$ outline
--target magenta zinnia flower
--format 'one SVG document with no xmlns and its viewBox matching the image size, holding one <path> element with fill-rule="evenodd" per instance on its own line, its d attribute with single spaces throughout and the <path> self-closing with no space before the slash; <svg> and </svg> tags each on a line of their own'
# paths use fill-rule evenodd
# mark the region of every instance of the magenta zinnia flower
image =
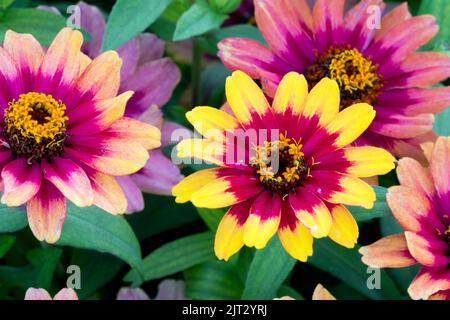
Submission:
<svg viewBox="0 0 450 320">
<path fill-rule="evenodd" d="M 359 250 L 363 255 L 363 262 L 371 266 L 380 267 L 398 268 L 418 264 L 423 266 L 409 287 L 408 292 L 413 299 L 450 299 L 450 220 L 448 208 L 450 207 L 450 137 L 439 137 L 434 146 L 425 148 L 425 153 L 429 159 L 430 167 L 425 169 L 416 161 L 410 158 L 404 158 L 399 161 L 397 172 L 401 185 L 390 188 L 387 195 L 387 201 L 396 219 L 405 231 L 403 234 L 387 236 L 369 246 L 363 247 Z"/>
<path fill-rule="evenodd" d="M 357 140 L 356 144 L 380 146 L 399 156 L 414 154 L 418 158 L 420 149 L 417 145 L 432 129 L 435 114 L 450 104 L 450 87 L 425 88 L 446 79 L 450 74 L 450 58 L 444 54 L 432 52 L 414 52 L 428 42 L 438 31 L 434 16 L 428 15 L 412 17 L 406 3 L 395 8 L 384 16 L 378 29 L 376 25 L 376 14 L 385 8 L 383 0 L 364 0 L 344 14 L 345 0 L 317 0 L 312 11 L 306 0 L 255 0 L 255 13 L 257 24 L 270 47 L 265 46 L 251 39 L 229 38 L 219 43 L 219 55 L 226 66 L 233 70 L 243 70 L 255 79 L 260 79 L 268 95 L 273 96 L 277 85 L 287 72 L 295 71 L 305 75 L 311 88 L 323 78 L 328 77 L 337 81 L 340 87 L 341 110 L 355 103 L 365 102 L 373 106 L 378 114 L 368 130 Z"/>
<path fill-rule="evenodd" d="M 160 131 L 155 127 L 124 116 L 125 107 L 133 92 L 128 91 L 118 95 L 122 62 L 116 52 L 105 52 L 93 61 L 80 51 L 83 40 L 81 32 L 65 28 L 59 32 L 46 52 L 33 36 L 7 31 L 3 46 L 0 50 L 0 104 L 2 108 L 0 131 L 2 143 L 0 151 L 0 169 L 4 189 L 1 201 L 11 207 L 26 204 L 30 227 L 37 239 L 53 243 L 59 239 L 66 212 L 66 198 L 79 207 L 96 205 L 113 214 L 125 213 L 127 206 L 127 200 L 115 177 L 134 173 L 144 167 L 148 159 L 148 150 L 160 146 Z"/>
<path fill-rule="evenodd" d="M 144 33 L 132 39 L 116 50 L 123 61 L 119 94 L 130 90 L 136 92 L 127 104 L 126 115 L 130 117 L 158 127 L 162 132 L 162 147 L 169 145 L 172 132 L 182 127 L 170 121 L 164 121 L 162 112 L 159 107 L 167 103 L 180 79 L 180 73 L 178 67 L 168 58 L 163 58 L 165 43 L 152 34 Z M 154 194 L 165 195 L 171 195 L 171 188 L 183 178 L 178 167 L 167 157 L 163 154 L 162 149 L 151 150 L 151 160 L 140 170 L 136 174 L 129 176 L 121 176 L 118 180 L 128 198 L 128 213 L 140 211 L 144 209 L 144 201 L 141 191 Z M 91 40 L 83 44 L 82 51 L 91 58 L 95 58 L 101 54 L 101 50 L 105 28 L 105 20 L 103 14 L 97 7 L 81 2 L 77 4 L 80 10 L 81 27 L 91 35 Z M 43 9 L 58 12 L 56 8 L 46 7 L 40 7 Z"/>
</svg>

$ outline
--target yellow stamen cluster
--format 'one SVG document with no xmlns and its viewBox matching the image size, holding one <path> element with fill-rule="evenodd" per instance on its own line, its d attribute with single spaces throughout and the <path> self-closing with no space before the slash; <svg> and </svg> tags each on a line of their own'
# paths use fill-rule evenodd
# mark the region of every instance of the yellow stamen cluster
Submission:
<svg viewBox="0 0 450 320">
<path fill-rule="evenodd" d="M 367 59 L 356 49 L 349 49 L 351 50 L 346 50 L 334 56 L 330 63 L 329 68 L 331 78 L 337 81 L 340 87 L 341 88 L 352 93 L 358 90 L 363 90 L 368 87 L 373 88 L 378 80 L 377 68 L 371 61 Z"/>
<path fill-rule="evenodd" d="M 289 188 L 293 187 L 304 178 L 309 175 L 309 168 L 305 165 L 304 154 L 301 150 L 303 145 L 300 142 L 288 137 L 284 134 L 281 134 L 279 140 L 270 142 L 265 141 L 263 146 L 254 146 L 255 156 L 250 159 L 252 166 L 254 166 L 261 182 L 273 191 L 287 192 Z M 278 172 L 274 172 L 272 160 L 277 160 L 279 167 Z"/>
<path fill-rule="evenodd" d="M 66 122 L 68 118 L 65 114 L 66 107 L 61 101 L 57 101 L 50 95 L 34 92 L 30 92 L 25 94 L 20 95 L 18 101 L 12 100 L 5 112 L 5 123 L 7 132 L 16 132 L 24 138 L 29 138 L 35 140 L 38 144 L 45 140 L 50 141 L 60 134 L 65 133 L 66 129 Z"/>
</svg>

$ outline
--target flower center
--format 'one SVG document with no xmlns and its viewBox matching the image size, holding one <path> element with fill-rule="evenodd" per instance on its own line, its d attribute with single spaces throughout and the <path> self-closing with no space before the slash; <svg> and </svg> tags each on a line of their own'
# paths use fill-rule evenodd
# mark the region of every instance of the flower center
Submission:
<svg viewBox="0 0 450 320">
<path fill-rule="evenodd" d="M 331 47 L 325 54 L 321 55 L 317 54 L 317 58 L 316 63 L 307 69 L 306 74 L 310 88 L 314 87 L 322 78 L 327 77 L 337 81 L 340 88 L 341 100 L 341 110 L 353 104 L 363 102 L 371 104 L 375 101 L 380 92 L 382 84 L 378 70 L 378 65 L 374 65 L 371 60 L 363 56 L 361 52 L 354 48 L 344 47 Z"/>
<path fill-rule="evenodd" d="M 284 196 L 293 190 L 309 177 L 310 168 L 306 162 L 302 150 L 302 144 L 281 134 L 279 140 L 269 142 L 265 141 L 263 146 L 254 146 L 255 156 L 250 159 L 250 162 L 265 189 L 270 191 L 279 193 Z"/>
<path fill-rule="evenodd" d="M 64 143 L 67 137 L 66 132 L 66 122 L 68 118 L 65 114 L 66 107 L 61 101 L 57 101 L 50 95 L 46 95 L 42 93 L 30 92 L 29 93 L 20 95 L 18 101 L 14 100 L 8 103 L 8 107 L 5 111 L 5 123 L 4 134 L 7 142 L 15 157 L 22 157 L 27 159 L 30 164 L 34 161 L 39 161 L 43 158 L 51 159 L 51 157 L 62 155 L 64 148 Z"/>
</svg>

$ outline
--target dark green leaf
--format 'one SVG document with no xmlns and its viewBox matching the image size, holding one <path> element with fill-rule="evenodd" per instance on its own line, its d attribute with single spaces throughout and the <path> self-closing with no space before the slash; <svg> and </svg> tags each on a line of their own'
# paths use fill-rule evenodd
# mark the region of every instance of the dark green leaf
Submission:
<svg viewBox="0 0 450 320">
<path fill-rule="evenodd" d="M 141 260 L 140 245 L 132 229 L 123 217 L 119 216 L 114 216 L 96 207 L 79 208 L 71 204 L 68 207 L 68 214 L 63 227 L 61 239 L 56 244 L 70 246 L 83 249 L 89 249 L 112 254 L 118 257 L 133 267 L 137 267 Z"/>
<path fill-rule="evenodd" d="M 209 2 L 213 10 L 217 11 L 217 12 L 226 14 L 235 11 L 240 5 L 242 1 L 243 0 L 209 0 Z"/>
<path fill-rule="evenodd" d="M 16 236 L 8 235 L 0 235 L 0 259 L 7 253 L 14 243 L 16 238 L 14 237 Z"/>
<path fill-rule="evenodd" d="M 3 42 L 5 32 L 10 29 L 20 33 L 31 33 L 43 46 L 49 46 L 55 36 L 60 30 L 66 26 L 66 22 L 63 16 L 42 10 L 27 8 L 9 8 L 3 12 L 0 18 L 0 41 Z"/>
<path fill-rule="evenodd" d="M 143 31 L 157 19 L 161 15 L 171 2 L 170 0 L 117 0 L 111 12 L 107 24 L 103 44 L 103 50 L 111 50 L 117 48 Z"/>
<path fill-rule="evenodd" d="M 217 228 L 220 222 L 226 211 L 226 209 L 215 209 L 201 208 L 197 208 L 198 213 L 205 223 L 210 229 L 214 231 L 218 229 Z"/>
<path fill-rule="evenodd" d="M 184 40 L 185 39 L 202 34 L 219 27 L 227 17 L 226 15 L 215 12 L 205 1 L 197 1 L 181 16 L 177 23 L 173 38 L 174 41 Z"/>
<path fill-rule="evenodd" d="M 81 271 L 81 289 L 77 290 L 78 297 L 81 299 L 85 299 L 90 298 L 93 293 L 101 288 L 114 279 L 125 264 L 120 260 L 113 256 L 108 254 L 104 254 L 93 251 L 81 250 L 75 249 L 71 261 L 71 265 L 79 266 Z"/>
<path fill-rule="evenodd" d="M 161 278 L 184 270 L 201 263 L 215 259 L 213 250 L 214 234 L 211 232 L 206 232 L 178 239 L 162 246 L 143 259 L 140 269 L 142 270 L 142 275 L 145 281 Z M 125 276 L 124 280 L 130 282 L 135 282 L 139 281 L 137 272 L 132 270 Z"/>
<path fill-rule="evenodd" d="M 21 208 L 13 207 L 10 208 L 5 205 L 0 205 L 0 233 L 8 233 L 17 231 L 22 229 L 26 227 L 28 223 L 27 220 L 27 216 L 25 212 Z"/>
<path fill-rule="evenodd" d="M 363 222 L 371 220 L 375 218 L 379 218 L 384 217 L 390 215 L 390 210 L 388 206 L 386 201 L 386 197 L 387 189 L 383 187 L 377 186 L 373 186 L 376 194 L 376 201 L 372 209 L 365 209 L 361 207 L 348 207 L 355 219 L 359 222 Z"/>
<path fill-rule="evenodd" d="M 242 295 L 242 299 L 271 299 L 275 298 L 278 290 L 293 268 L 296 262 L 297 261 L 288 255 L 282 246 L 277 236 L 274 236 L 264 249 L 258 250 L 255 254 L 248 273 L 244 291 Z"/>
<path fill-rule="evenodd" d="M 232 264 L 218 261 L 214 261 L 199 265 L 185 271 L 186 287 L 186 295 L 192 299 L 214 300 L 231 299 L 239 299 L 242 293 L 243 288 L 243 284 L 233 265 Z"/>
<path fill-rule="evenodd" d="M 139 213 L 135 213 L 126 217 L 135 232 L 138 239 L 145 239 L 165 231 L 171 230 L 191 222 L 198 220 L 198 215 L 194 207 L 190 203 L 180 204 L 175 203 L 173 197 L 150 195 L 145 195 L 145 210 Z"/>
<path fill-rule="evenodd" d="M 319 269 L 327 272 L 332 275 L 341 280 L 351 287 L 367 297 L 374 299 L 400 299 L 401 295 L 394 283 L 385 270 L 380 270 L 381 280 L 381 289 L 369 289 L 367 285 L 367 281 L 371 274 L 367 272 L 368 267 L 362 263 L 360 254 L 358 252 L 358 246 L 353 249 L 347 249 L 327 239 L 314 240 L 314 255 L 307 261 Z"/>
<path fill-rule="evenodd" d="M 11 287 L 17 287 L 26 289 L 30 287 L 45 288 L 49 288 L 57 265 L 60 259 L 63 250 L 56 248 L 39 248 L 27 252 L 27 259 L 30 263 L 28 265 L 20 267 L 0 266 L 0 286 Z"/>
<path fill-rule="evenodd" d="M 296 300 L 304 300 L 304 297 L 293 288 L 286 285 L 282 285 L 278 291 L 277 296 L 278 297 L 282 297 L 286 296 L 294 298 Z"/>
</svg>

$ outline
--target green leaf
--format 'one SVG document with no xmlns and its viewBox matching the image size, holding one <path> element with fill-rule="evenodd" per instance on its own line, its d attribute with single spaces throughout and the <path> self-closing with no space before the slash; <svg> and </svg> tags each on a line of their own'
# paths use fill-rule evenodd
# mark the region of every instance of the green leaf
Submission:
<svg viewBox="0 0 450 320">
<path fill-rule="evenodd" d="M 425 14 L 430 14 L 436 17 L 438 25 L 440 27 L 438 35 L 429 43 L 423 49 L 430 49 L 442 46 L 448 48 L 449 44 L 450 34 L 450 21 L 448 18 L 450 15 L 450 2 L 447 0 L 423 0 L 421 4 L 418 14 L 420 15 Z"/>
<path fill-rule="evenodd" d="M 368 267 L 362 263 L 360 254 L 358 253 L 359 245 L 353 249 L 344 248 L 328 239 L 320 239 L 314 241 L 314 255 L 307 261 L 314 266 L 332 275 L 346 283 L 346 284 L 365 296 L 374 299 L 399 299 L 402 297 L 395 284 L 384 269 L 380 270 L 381 280 L 381 290 L 376 289 L 370 290 L 367 285 L 367 281 L 371 274 L 366 272 Z"/>
<path fill-rule="evenodd" d="M 96 207 L 79 208 L 71 204 L 68 207 L 68 214 L 63 227 L 61 239 L 56 244 L 70 246 L 82 249 L 89 249 L 109 253 L 118 257 L 133 267 L 137 267 L 141 261 L 141 253 L 139 243 L 132 229 L 123 217 L 119 216 L 114 216 Z"/>
<path fill-rule="evenodd" d="M 287 254 L 285 250 L 282 246 L 277 236 L 274 236 L 264 249 L 257 251 L 250 266 L 248 273 L 244 291 L 242 295 L 242 299 L 271 299 L 275 298 L 278 290 L 293 268 L 296 262 L 297 261 Z"/>
<path fill-rule="evenodd" d="M 450 108 L 448 107 L 443 111 L 435 116 L 435 121 L 433 130 L 439 135 L 446 136 L 450 136 Z"/>
<path fill-rule="evenodd" d="M 5 9 L 12 5 L 15 0 L 0 0 L 0 9 Z"/>
<path fill-rule="evenodd" d="M 215 259 L 213 250 L 214 246 L 214 233 L 210 232 L 193 235 L 178 239 L 160 247 L 144 258 L 140 267 L 144 280 L 147 281 L 164 277 L 184 270 L 201 263 Z M 132 270 L 125 276 L 124 281 L 137 283 L 138 279 L 136 270 Z"/>
<path fill-rule="evenodd" d="M 185 271 L 186 287 L 186 295 L 191 299 L 214 300 L 227 300 L 231 299 L 236 300 L 240 298 L 244 286 L 235 268 L 232 264 L 219 261 L 214 261 L 199 265 Z"/>
<path fill-rule="evenodd" d="M 348 206 L 348 208 L 351 212 L 356 220 L 356 221 L 361 222 L 369 221 L 375 218 L 381 218 L 390 215 L 390 210 L 387 204 L 386 199 L 387 188 L 382 187 L 378 186 L 373 186 L 376 194 L 376 200 L 372 209 L 366 209 L 359 207 L 354 207 Z"/>
<path fill-rule="evenodd" d="M 17 231 L 22 229 L 26 227 L 28 223 L 27 221 L 27 217 L 26 213 L 17 207 L 8 207 L 5 205 L 0 205 L 0 233 L 9 233 Z"/>
<path fill-rule="evenodd" d="M 57 33 L 66 26 L 66 22 L 63 16 L 42 10 L 27 8 L 10 8 L 5 10 L 0 17 L 0 41 L 3 42 L 5 32 L 10 29 L 20 33 L 30 33 L 44 46 L 49 46 Z"/>
<path fill-rule="evenodd" d="M 16 238 L 14 237 L 16 236 L 8 235 L 0 235 L 0 259 L 7 253 L 14 243 Z"/>
<path fill-rule="evenodd" d="M 103 44 L 103 50 L 112 50 L 117 48 L 143 31 L 159 17 L 169 5 L 172 0 L 117 0 L 111 11 L 107 24 Z"/>
<path fill-rule="evenodd" d="M 217 11 L 217 12 L 226 14 L 235 11 L 241 4 L 242 0 L 209 0 L 209 2 L 213 10 Z"/>
<path fill-rule="evenodd" d="M 208 227 L 213 231 L 217 230 L 219 224 L 226 211 L 226 209 L 215 209 L 201 208 L 197 208 L 198 213 Z"/>
<path fill-rule="evenodd" d="M 81 289 L 77 290 L 78 297 L 81 299 L 86 299 L 90 298 L 92 294 L 113 280 L 117 275 L 125 264 L 120 260 L 113 256 L 108 254 L 104 254 L 93 251 L 75 249 L 72 256 L 70 264 L 79 266 L 82 271 L 81 274 Z"/>
<path fill-rule="evenodd" d="M 173 38 L 174 41 L 184 40 L 185 39 L 200 35 L 214 29 L 218 28 L 224 22 L 228 15 L 218 13 L 211 8 L 205 1 L 196 1 L 180 18 L 177 23 Z"/>
<path fill-rule="evenodd" d="M 215 30 L 208 35 L 217 42 L 218 42 L 226 38 L 233 37 L 245 38 L 250 39 L 256 40 L 262 44 L 266 45 L 267 43 L 264 38 L 259 29 L 254 26 L 246 24 L 239 24 Z"/>
<path fill-rule="evenodd" d="M 143 212 L 135 213 L 126 217 L 127 220 L 140 240 L 148 238 L 155 235 L 181 226 L 185 224 L 190 223 L 199 219 L 197 212 L 191 203 L 179 204 L 174 202 L 173 197 L 150 195 L 144 195 L 146 209 Z"/>
<path fill-rule="evenodd" d="M 39 248 L 27 252 L 26 256 L 29 263 L 28 265 L 19 267 L 4 266 L 0 266 L 0 287 L 17 287 L 25 289 L 30 287 L 43 288 L 49 288 L 57 265 L 62 255 L 62 250 L 58 248 Z"/>
<path fill-rule="evenodd" d="M 285 285 L 282 285 L 278 291 L 277 296 L 278 297 L 288 296 L 293 298 L 296 300 L 304 300 L 304 297 L 293 288 Z"/>
</svg>

